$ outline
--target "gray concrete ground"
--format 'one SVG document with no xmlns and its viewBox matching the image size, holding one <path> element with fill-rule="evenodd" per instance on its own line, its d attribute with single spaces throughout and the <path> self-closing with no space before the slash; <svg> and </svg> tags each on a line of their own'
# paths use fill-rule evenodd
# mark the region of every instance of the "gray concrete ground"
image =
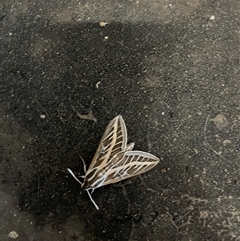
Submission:
<svg viewBox="0 0 240 241">
<path fill-rule="evenodd" d="M 141 240 L 160 241 L 240 240 L 240 128 L 239 27 L 240 5 L 238 0 L 202 1 L 198 0 L 128 1 L 81 1 L 77 0 L 67 1 L 12 1 L 1 1 L 0 23 L 1 27 L 1 107 L 2 111 L 1 126 L 1 240 L 37 241 L 58 240 L 109 240 L 132 241 Z M 142 176 L 97 189 L 92 195 L 101 210 L 96 210 L 87 195 L 67 172 L 68 166 L 77 173 L 83 174 L 83 166 L 76 152 L 80 153 L 89 165 L 108 122 L 118 114 L 122 115 L 128 128 L 129 140 L 136 142 L 136 149 L 149 152 L 161 158 L 161 162 L 153 169 Z M 97 120 L 87 120 L 79 116 L 90 112 Z"/>
</svg>

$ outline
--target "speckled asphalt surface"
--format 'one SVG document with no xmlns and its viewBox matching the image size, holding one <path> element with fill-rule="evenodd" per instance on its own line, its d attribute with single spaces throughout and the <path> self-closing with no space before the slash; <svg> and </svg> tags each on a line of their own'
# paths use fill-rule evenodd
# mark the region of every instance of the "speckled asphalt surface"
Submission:
<svg viewBox="0 0 240 241">
<path fill-rule="evenodd" d="M 0 240 L 35 241 L 60 240 L 106 240 L 135 241 L 140 240 L 161 241 L 179 240 L 184 241 L 215 240 L 240 241 L 240 131 L 239 24 L 240 8 L 238 0 L 222 1 L 175 1 L 76 1 L 9 1 L 1 1 L 0 23 L 1 27 L 1 140 L 1 219 Z M 139 178 L 135 178 L 100 188 L 92 194 L 100 209 L 96 210 L 87 195 L 67 172 L 68 167 L 79 174 L 83 174 L 83 167 L 77 153 L 81 154 L 89 166 L 107 123 L 118 114 L 122 114 L 128 129 L 129 142 L 135 141 L 137 150 L 147 151 L 161 158 L 161 162 L 156 167 Z M 90 112 L 96 119 L 87 120 L 79 117 Z"/>
</svg>

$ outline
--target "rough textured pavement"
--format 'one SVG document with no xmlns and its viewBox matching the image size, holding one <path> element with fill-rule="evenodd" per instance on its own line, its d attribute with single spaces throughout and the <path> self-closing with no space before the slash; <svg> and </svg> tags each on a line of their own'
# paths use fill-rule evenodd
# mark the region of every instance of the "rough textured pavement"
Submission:
<svg viewBox="0 0 240 241">
<path fill-rule="evenodd" d="M 59 241 L 107 240 L 134 241 L 141 240 L 160 241 L 240 240 L 240 91 L 239 60 L 240 36 L 239 27 L 240 5 L 238 0 L 202 1 L 198 0 L 128 1 L 52 1 L 42 0 L 24 1 L 2 0 L 0 18 L 1 30 L 1 129 L 1 217 L 0 240 Z M 161 162 L 153 169 L 139 178 L 135 178 L 100 188 L 93 193 L 93 197 L 101 210 L 96 210 L 87 195 L 65 169 L 69 168 L 83 176 L 83 166 L 77 152 L 82 155 L 88 165 L 91 161 L 105 128 L 110 120 L 119 114 L 123 115 L 128 129 L 129 142 L 135 141 L 137 150 L 147 151 L 161 158 Z"/>
</svg>

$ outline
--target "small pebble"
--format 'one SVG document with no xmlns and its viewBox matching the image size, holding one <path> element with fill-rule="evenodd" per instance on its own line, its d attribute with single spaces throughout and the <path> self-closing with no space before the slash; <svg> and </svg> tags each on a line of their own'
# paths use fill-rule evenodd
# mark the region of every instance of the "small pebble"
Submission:
<svg viewBox="0 0 240 241">
<path fill-rule="evenodd" d="M 211 20 L 215 20 L 215 16 L 213 15 L 209 18 Z"/>
<path fill-rule="evenodd" d="M 105 22 L 101 21 L 103 22 L 99 22 L 99 26 L 104 27 L 109 23 Z"/>
<path fill-rule="evenodd" d="M 15 239 L 19 236 L 17 232 L 15 231 L 11 231 L 8 235 L 9 238 Z"/>
</svg>

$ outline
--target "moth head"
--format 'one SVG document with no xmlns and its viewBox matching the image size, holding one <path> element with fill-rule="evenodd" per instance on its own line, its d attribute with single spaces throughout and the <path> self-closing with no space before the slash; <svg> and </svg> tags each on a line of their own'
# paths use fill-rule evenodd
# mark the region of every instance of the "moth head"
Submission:
<svg viewBox="0 0 240 241">
<path fill-rule="evenodd" d="M 81 184 L 81 188 L 87 191 L 88 195 L 89 195 L 90 199 L 96 208 L 98 211 L 99 209 L 97 205 L 94 201 L 91 195 L 94 190 L 95 189 L 89 188 L 87 188 L 88 183 L 86 178 L 84 176 L 84 182 L 82 183 L 75 175 L 71 170 L 72 169 L 67 168 L 69 169 L 67 169 L 69 172 L 74 178 L 77 182 Z M 90 194 L 89 189 L 92 189 L 92 191 Z"/>
<path fill-rule="evenodd" d="M 84 181 L 81 186 L 82 189 L 85 190 L 89 189 L 89 184 L 87 179 L 85 177 Z"/>
</svg>

